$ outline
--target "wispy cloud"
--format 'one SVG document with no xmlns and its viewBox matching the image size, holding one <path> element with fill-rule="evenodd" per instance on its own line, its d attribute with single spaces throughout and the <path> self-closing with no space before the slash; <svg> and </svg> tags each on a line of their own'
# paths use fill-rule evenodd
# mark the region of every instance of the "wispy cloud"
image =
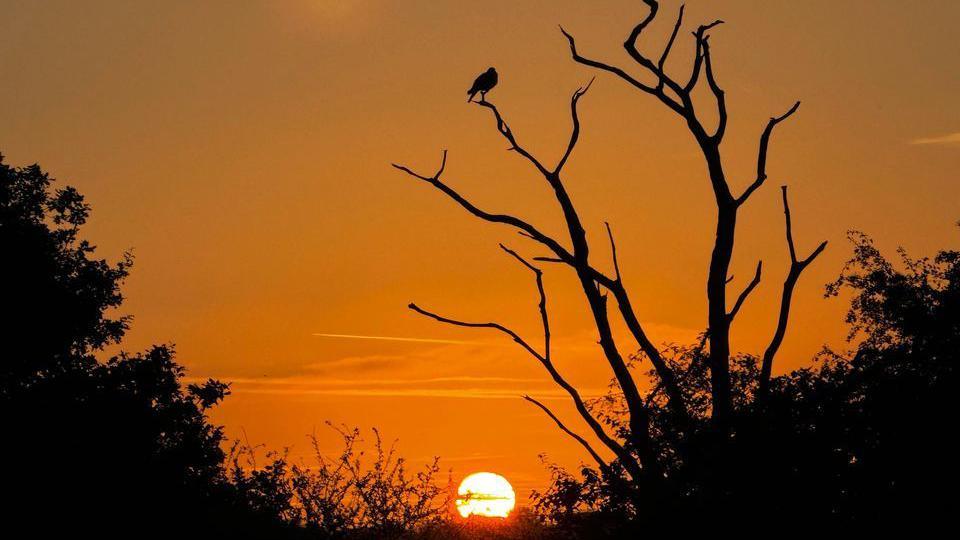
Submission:
<svg viewBox="0 0 960 540">
<path fill-rule="evenodd" d="M 471 341 L 452 340 L 429 338 L 398 337 L 394 336 L 353 335 L 348 334 L 315 333 L 311 334 L 316 337 L 347 339 L 369 340 L 422 343 L 443 344 L 472 345 L 482 345 L 483 343 Z"/>
<path fill-rule="evenodd" d="M 224 381 L 236 384 L 248 384 L 284 386 L 310 384 L 320 384 L 328 386 L 348 386 L 360 384 L 375 386 L 382 386 L 420 384 L 436 384 L 456 382 L 478 382 L 482 383 L 497 382 L 522 383 L 542 383 L 545 379 L 499 377 L 468 376 L 451 376 L 447 377 L 439 377 L 412 379 L 331 379 L 327 378 L 317 379 L 309 379 L 301 377 L 265 377 L 261 378 L 239 377 L 222 377 Z M 186 382 L 201 382 L 207 379 L 192 377 L 185 377 Z"/>
<path fill-rule="evenodd" d="M 494 399 L 518 399 L 524 395 L 532 395 L 542 400 L 570 400 L 569 396 L 560 390 L 541 390 L 533 392 L 526 388 L 466 388 L 462 389 L 442 388 L 291 388 L 250 388 L 242 386 L 231 390 L 233 393 L 287 395 L 305 396 L 310 395 L 318 396 L 416 398 Z M 582 394 L 584 398 L 598 397 L 603 394 L 603 389 L 586 389 Z"/>
<path fill-rule="evenodd" d="M 960 145 L 960 132 L 956 132 L 940 136 L 914 139 L 909 143 L 913 145 Z"/>
<path fill-rule="evenodd" d="M 319 377 L 307 377 L 294 376 L 253 378 L 247 377 L 221 377 L 222 381 L 231 383 L 231 391 L 236 394 L 256 394 L 314 396 L 447 398 L 474 399 L 516 399 L 525 394 L 531 394 L 545 400 L 569 399 L 568 395 L 560 389 L 551 386 L 550 382 L 543 379 L 473 376 L 457 376 L 422 378 L 361 379 L 331 379 Z M 603 388 L 586 388 L 581 392 L 587 397 L 595 397 L 603 393 Z M 184 382 L 200 382 L 201 378 L 187 377 Z"/>
<path fill-rule="evenodd" d="M 469 455 L 457 456 L 457 455 L 446 457 L 448 456 L 443 456 L 443 463 L 458 462 L 470 462 L 475 461 L 488 462 L 492 460 L 496 460 L 510 457 L 502 454 L 485 454 L 476 453 Z M 421 461 L 427 461 L 433 457 L 433 456 L 420 458 Z"/>
</svg>

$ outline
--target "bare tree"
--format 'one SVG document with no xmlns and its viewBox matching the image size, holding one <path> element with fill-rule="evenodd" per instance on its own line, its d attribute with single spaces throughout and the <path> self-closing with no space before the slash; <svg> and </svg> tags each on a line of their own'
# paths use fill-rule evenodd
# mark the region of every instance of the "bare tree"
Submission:
<svg viewBox="0 0 960 540">
<path fill-rule="evenodd" d="M 444 151 L 439 170 L 427 176 L 395 163 L 396 168 L 435 187 L 474 216 L 488 222 L 508 225 L 546 248 L 550 255 L 532 258 L 534 262 L 556 263 L 570 268 L 578 278 L 599 336 L 599 345 L 625 400 L 629 433 L 622 442 L 608 434 L 577 391 L 555 368 L 551 357 L 550 328 L 541 268 L 502 245 L 505 252 L 534 273 L 540 297 L 539 309 L 543 330 L 543 349 L 539 349 L 512 330 L 497 322 L 466 322 L 442 316 L 411 304 L 409 308 L 441 322 L 466 327 L 491 328 L 509 336 L 545 367 L 555 382 L 569 394 L 578 412 L 600 442 L 616 456 L 624 471 L 633 479 L 660 483 L 665 473 L 651 419 L 650 401 L 644 398 L 621 350 L 628 346 L 616 343 L 611 327 L 610 295 L 616 303 L 615 315 L 621 318 L 658 379 L 657 390 L 666 393 L 667 411 L 678 433 L 678 450 L 681 454 L 697 419 L 690 412 L 676 367 L 665 359 L 641 323 L 621 276 L 612 229 L 606 225 L 612 256 L 614 275 L 601 271 L 592 263 L 585 229 L 563 182 L 563 169 L 578 143 L 581 127 L 577 105 L 590 88 L 590 83 L 574 92 L 570 102 L 572 129 L 564 152 L 556 165 L 548 165 L 528 151 L 517 139 L 496 105 L 483 99 L 476 104 L 491 111 L 498 131 L 514 151 L 529 163 L 552 188 L 566 224 L 568 240 L 556 240 L 519 216 L 489 212 L 476 206 L 442 179 L 448 154 Z M 738 211 L 765 182 L 768 147 L 775 127 L 798 111 L 799 101 L 780 116 L 771 117 L 760 135 L 755 178 L 740 195 L 733 194 L 722 164 L 720 146 L 725 134 L 728 118 L 725 94 L 714 73 L 708 32 L 723 22 L 718 20 L 698 27 L 693 33 L 695 52 L 690 73 L 681 79 L 666 72 L 668 58 L 682 26 L 684 10 L 681 6 L 671 33 L 656 61 L 639 50 L 639 40 L 658 13 L 659 5 L 656 0 L 643 0 L 650 10 L 644 19 L 632 29 L 623 47 L 651 82 L 645 82 L 617 66 L 582 56 L 572 35 L 561 27 L 575 62 L 613 75 L 643 93 L 654 97 L 682 119 L 702 152 L 717 207 L 716 236 L 710 260 L 707 283 L 708 315 L 706 360 L 710 376 L 710 432 L 723 441 L 730 432 L 735 400 L 732 394 L 730 328 L 746 299 L 760 282 L 762 265 L 758 263 L 755 275 L 728 309 L 727 287 L 732 280 L 728 275 L 734 244 Z M 782 188 L 791 266 L 784 287 L 776 332 L 763 357 L 756 399 L 760 400 L 769 387 L 773 362 L 786 331 L 792 293 L 801 273 L 826 247 L 825 241 L 807 258 L 798 260 L 793 241 L 786 187 Z M 703 122 L 692 97 L 702 77 L 710 91 L 717 122 L 709 126 Z M 607 465 L 589 442 L 566 426 L 543 404 L 527 398 L 550 416 L 562 430 L 573 437 L 607 471 Z"/>
</svg>

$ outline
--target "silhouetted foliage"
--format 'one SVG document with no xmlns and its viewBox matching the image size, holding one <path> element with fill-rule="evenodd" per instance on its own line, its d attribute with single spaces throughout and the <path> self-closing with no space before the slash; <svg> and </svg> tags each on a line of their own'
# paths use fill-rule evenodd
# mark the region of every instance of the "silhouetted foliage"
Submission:
<svg viewBox="0 0 960 540">
<path fill-rule="evenodd" d="M 175 362 L 171 346 L 156 346 L 137 354 L 120 353 L 100 362 L 97 357 L 107 346 L 119 344 L 131 319 L 113 314 L 123 300 L 119 289 L 133 261 L 126 253 L 116 265 L 95 257 L 95 247 L 79 235 L 91 209 L 73 187 L 53 188 L 53 180 L 36 165 L 17 169 L 0 161 L 0 248 L 4 255 L 0 278 L 0 293 L 3 299 L 0 332 L 0 413 L 5 431 L 0 458 L 5 467 L 4 486 L 13 499 L 5 507 L 5 528 L 25 523 L 38 534 L 68 523 L 72 530 L 106 534 L 138 530 L 142 536 L 176 530 L 187 535 L 233 526 L 229 522 L 243 522 L 234 501 L 236 488 L 226 483 L 223 473 L 222 429 L 208 423 L 206 412 L 228 394 L 228 386 L 215 380 L 182 388 L 183 368 Z"/>
<path fill-rule="evenodd" d="M 683 375 L 682 385 L 698 421 L 691 439 L 700 458 L 692 463 L 675 459 L 672 417 L 665 408 L 667 398 L 654 391 L 651 402 L 661 440 L 670 441 L 659 449 L 675 491 L 671 501 L 653 506 L 630 491 L 637 488 L 620 474 L 608 475 L 586 466 L 578 476 L 554 468 L 551 488 L 534 496 L 539 513 L 549 522 L 580 528 L 598 515 L 610 515 L 601 522 L 617 524 L 617 517 L 628 516 L 613 536 L 631 528 L 661 527 L 693 514 L 711 523 L 735 527 L 746 519 L 759 526 L 831 527 L 867 529 L 894 526 L 924 527 L 944 522 L 959 509 L 953 490 L 960 473 L 955 457 L 960 449 L 952 430 L 957 413 L 957 365 L 960 346 L 960 251 L 942 251 L 933 258 L 912 259 L 901 249 L 899 265 L 886 259 L 865 234 L 851 233 L 855 253 L 838 279 L 826 288 L 829 297 L 848 289 L 852 294 L 850 313 L 852 351 L 840 353 L 826 348 L 815 365 L 773 379 L 769 401 L 757 405 L 749 398 L 756 389 L 757 357 L 739 356 L 730 374 L 739 393 L 748 397 L 735 407 L 734 442 L 721 448 L 710 445 L 708 379 L 703 371 L 702 342 L 692 347 L 668 347 L 662 354 Z M 596 415 L 615 431 L 625 430 L 623 400 L 615 388 L 591 404 Z M 590 526 L 592 533 L 602 537 L 601 529 Z"/>
<path fill-rule="evenodd" d="M 107 345 L 119 342 L 130 320 L 125 317 L 109 318 L 107 311 L 120 305 L 122 299 L 119 288 L 129 269 L 132 259 L 128 253 L 115 266 L 102 259 L 91 258 L 95 248 L 79 236 L 79 229 L 86 221 L 90 209 L 80 194 L 70 186 L 51 191 L 52 179 L 36 165 L 23 168 L 13 168 L 4 163 L 0 154 L 0 241 L 5 259 L 0 269 L 0 288 L 4 302 L 0 341 L 3 345 L 3 361 L 0 365 L 0 392 L 7 394 L 31 385 L 41 378 L 76 369 L 90 368 L 92 361 L 91 353 Z"/>
<path fill-rule="evenodd" d="M 365 449 L 359 428 L 350 429 L 329 424 L 341 437 L 342 445 L 338 455 L 331 457 L 322 452 L 317 439 L 313 436 L 314 462 L 309 464 L 290 464 L 286 456 L 267 451 L 268 464 L 262 468 L 257 465 L 257 449 L 246 446 L 236 447 L 231 459 L 230 478 L 232 483 L 247 500 L 249 506 L 264 514 L 279 516 L 285 522 L 299 526 L 307 533 L 316 537 L 388 539 L 429 534 L 449 519 L 451 486 L 436 483 L 440 471 L 437 458 L 416 472 L 408 472 L 406 459 L 397 455 L 394 444 L 386 449 L 378 429 L 371 430 L 374 436 L 373 445 Z"/>
</svg>

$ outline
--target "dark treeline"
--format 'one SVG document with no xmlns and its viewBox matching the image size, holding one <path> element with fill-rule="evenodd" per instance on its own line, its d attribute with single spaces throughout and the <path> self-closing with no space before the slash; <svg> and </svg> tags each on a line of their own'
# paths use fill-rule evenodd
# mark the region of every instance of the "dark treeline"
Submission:
<svg viewBox="0 0 960 540">
<path fill-rule="evenodd" d="M 960 341 L 960 252 L 943 250 L 932 259 L 887 260 L 864 235 L 852 235 L 854 256 L 826 293 L 851 292 L 851 351 L 824 350 L 813 366 L 774 378 L 767 400 L 754 400 L 758 358 L 736 355 L 731 376 L 742 400 L 734 410 L 735 438 L 718 456 L 709 437 L 687 437 L 703 457 L 694 469 L 670 458 L 675 450 L 668 443 L 660 447 L 669 489 L 659 491 L 655 502 L 625 481 L 615 461 L 604 470 L 586 467 L 576 473 L 555 469 L 553 484 L 533 498 L 535 514 L 521 513 L 502 528 L 449 521 L 448 491 L 435 464 L 414 473 L 376 437 L 367 463 L 361 458 L 359 432 L 343 429 L 344 453 L 308 465 L 292 464 L 276 453 L 254 460 L 255 449 L 231 447 L 220 427 L 210 424 L 206 413 L 229 394 L 229 386 L 216 380 L 186 386 L 171 347 L 160 345 L 141 353 L 102 358 L 105 347 L 119 344 L 131 320 L 115 313 L 123 301 L 120 288 L 133 263 L 127 254 L 114 264 L 96 257 L 94 247 L 79 235 L 90 210 L 76 189 L 56 186 L 38 166 L 13 168 L 0 160 L 0 293 L 3 299 L 0 332 L 0 416 L 3 422 L 4 528 L 22 527 L 39 535 L 57 529 L 126 536 L 310 538 L 351 537 L 615 537 L 665 528 L 684 530 L 707 525 L 753 533 L 816 526 L 826 530 L 943 522 L 957 510 L 956 365 Z M 683 377 L 682 387 L 699 423 L 692 428 L 708 433 L 709 385 L 702 344 L 668 348 L 662 353 Z M 591 409 L 614 432 L 625 430 L 621 397 L 615 393 L 591 403 Z M 677 429 L 660 392 L 650 396 L 656 429 L 666 435 Z"/>
</svg>

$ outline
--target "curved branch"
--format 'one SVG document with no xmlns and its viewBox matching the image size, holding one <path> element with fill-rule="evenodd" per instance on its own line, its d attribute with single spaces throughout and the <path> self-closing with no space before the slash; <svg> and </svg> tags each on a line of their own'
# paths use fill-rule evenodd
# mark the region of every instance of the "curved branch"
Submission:
<svg viewBox="0 0 960 540">
<path fill-rule="evenodd" d="M 480 106 L 485 107 L 492 111 L 496 119 L 498 131 L 506 138 L 511 145 L 510 149 L 516 152 L 525 158 L 533 164 L 541 174 L 548 175 L 550 173 L 535 156 L 519 145 L 512 131 L 509 126 L 502 117 L 498 109 L 494 104 L 483 99 L 475 103 Z"/>
<path fill-rule="evenodd" d="M 653 21 L 659 10 L 659 6 L 657 0 L 643 0 L 650 10 L 646 18 L 636 25 L 624 43 L 624 47 L 629 56 L 636 62 L 653 73 L 658 79 L 657 91 L 661 91 L 664 84 L 679 96 L 682 100 L 686 99 L 683 87 L 666 74 L 659 64 L 655 64 L 640 52 L 637 43 L 643 30 Z M 672 45 L 672 37 L 660 58 L 664 58 Z M 679 19 L 675 27 L 679 28 Z"/>
<path fill-rule="evenodd" d="M 827 241 L 822 242 L 809 256 L 801 260 L 797 259 L 792 233 L 792 227 L 790 211 L 787 198 L 787 186 L 781 186 L 786 228 L 786 236 L 791 259 L 791 265 L 784 283 L 777 326 L 772 339 L 763 355 L 757 396 L 757 400 L 763 400 L 769 391 L 769 387 L 774 359 L 784 339 L 788 322 L 793 292 L 803 270 L 819 256 L 827 246 Z"/>
<path fill-rule="evenodd" d="M 695 55 L 690 77 L 683 89 L 688 94 L 694 89 L 699 79 L 703 64 L 704 56 L 704 48 L 703 46 L 706 41 L 705 35 L 707 31 L 725 22 L 721 20 L 716 20 L 709 24 L 700 26 L 693 34 L 695 38 Z"/>
<path fill-rule="evenodd" d="M 409 303 L 408 308 L 427 317 L 431 318 L 439 322 L 456 326 L 474 328 L 486 328 L 495 329 L 509 336 L 529 353 L 540 361 L 544 361 L 545 357 L 530 345 L 514 331 L 496 322 L 469 322 L 457 320 L 442 316 L 419 307 L 414 303 Z"/>
<path fill-rule="evenodd" d="M 755 180 L 736 201 L 737 205 L 742 205 L 749 198 L 751 194 L 763 184 L 767 177 L 766 170 L 766 165 L 769 142 L 774 129 L 778 124 L 793 115 L 798 109 L 801 102 L 797 101 L 787 112 L 782 115 L 770 118 L 760 138 L 757 163 L 757 175 Z"/>
<path fill-rule="evenodd" d="M 572 57 L 575 62 L 597 69 L 603 70 L 616 75 L 629 84 L 642 91 L 656 97 L 672 110 L 685 118 L 687 117 L 687 111 L 683 105 L 665 94 L 662 90 L 658 90 L 658 88 L 646 85 L 630 75 L 620 68 L 581 56 L 577 50 L 574 37 L 570 34 L 561 26 L 560 29 L 562 33 L 568 40 Z"/>
<path fill-rule="evenodd" d="M 393 167 L 430 184 L 458 203 L 462 207 L 475 216 L 488 222 L 504 224 L 518 228 L 530 238 L 539 242 L 548 248 L 561 258 L 572 258 L 571 254 L 555 240 L 540 231 L 529 223 L 511 215 L 490 213 L 480 209 L 442 181 L 440 177 L 444 170 L 448 151 L 444 150 L 441 166 L 433 176 L 429 177 L 416 173 L 407 167 L 397 164 L 392 164 Z"/>
<path fill-rule="evenodd" d="M 567 147 L 563 155 L 554 169 L 553 174 L 558 175 L 569 158 L 579 139 L 580 129 L 580 122 L 577 109 L 577 105 L 580 98 L 589 90 L 595 79 L 591 78 L 587 85 L 575 91 L 571 99 L 571 103 L 572 129 L 570 139 Z"/>
<path fill-rule="evenodd" d="M 721 89 L 716 81 L 712 65 L 712 59 L 709 46 L 708 37 L 703 37 L 703 53 L 706 77 L 709 86 L 716 99 L 718 116 L 718 122 L 716 130 L 712 137 L 717 141 L 722 140 L 727 124 L 727 113 L 725 96 L 725 92 Z"/>
<path fill-rule="evenodd" d="M 523 395 L 523 399 L 533 404 L 538 407 L 550 417 L 557 425 L 561 430 L 574 439 L 583 446 L 604 472 L 611 473 L 609 466 L 585 439 L 565 426 L 553 412 L 542 403 L 528 395 Z"/>
</svg>

